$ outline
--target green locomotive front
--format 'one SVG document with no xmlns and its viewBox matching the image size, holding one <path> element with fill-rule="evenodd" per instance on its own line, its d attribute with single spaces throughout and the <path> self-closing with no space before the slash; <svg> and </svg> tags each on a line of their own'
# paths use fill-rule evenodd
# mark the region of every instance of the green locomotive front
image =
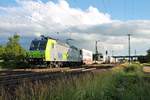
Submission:
<svg viewBox="0 0 150 100">
<path fill-rule="evenodd" d="M 81 64 L 81 59 L 82 59 L 81 57 L 80 50 L 77 48 L 69 45 L 63 42 L 61 42 L 55 39 L 48 37 L 43 37 L 40 39 L 36 39 L 32 41 L 30 47 L 28 55 L 28 61 L 33 64 L 45 64 L 49 66 L 57 67 L 64 66 L 69 66 Z"/>
</svg>

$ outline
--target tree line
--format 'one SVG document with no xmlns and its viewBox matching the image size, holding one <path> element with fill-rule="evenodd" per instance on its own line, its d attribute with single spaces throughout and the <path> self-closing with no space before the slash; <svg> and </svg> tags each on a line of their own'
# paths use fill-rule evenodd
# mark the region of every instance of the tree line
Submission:
<svg viewBox="0 0 150 100">
<path fill-rule="evenodd" d="M 147 52 L 148 53 L 144 56 L 140 56 L 138 57 L 138 61 L 141 63 L 150 63 L 150 49 L 148 49 Z"/>
</svg>

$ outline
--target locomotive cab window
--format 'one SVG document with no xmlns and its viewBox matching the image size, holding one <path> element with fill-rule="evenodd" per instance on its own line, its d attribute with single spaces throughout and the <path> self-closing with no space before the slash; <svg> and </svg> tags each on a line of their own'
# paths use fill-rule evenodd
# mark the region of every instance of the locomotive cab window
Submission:
<svg viewBox="0 0 150 100">
<path fill-rule="evenodd" d="M 38 41 L 40 40 L 35 40 L 33 41 L 32 42 L 30 48 L 30 50 L 45 50 L 47 41 L 42 40 Z"/>
<path fill-rule="evenodd" d="M 45 50 L 47 42 L 48 41 L 40 41 L 39 44 L 40 42 L 39 49 L 40 50 Z"/>
<path fill-rule="evenodd" d="M 37 50 L 38 49 L 39 41 L 35 40 L 33 41 L 32 42 L 30 46 L 30 50 Z"/>
</svg>

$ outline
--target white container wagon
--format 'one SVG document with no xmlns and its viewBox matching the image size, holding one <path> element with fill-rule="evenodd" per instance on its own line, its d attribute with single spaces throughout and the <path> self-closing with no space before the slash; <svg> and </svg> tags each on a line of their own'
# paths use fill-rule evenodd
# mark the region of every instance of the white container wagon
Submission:
<svg viewBox="0 0 150 100">
<path fill-rule="evenodd" d="M 92 51 L 86 50 L 87 49 L 82 49 L 82 60 L 83 64 L 92 64 L 93 62 L 93 55 Z"/>
</svg>

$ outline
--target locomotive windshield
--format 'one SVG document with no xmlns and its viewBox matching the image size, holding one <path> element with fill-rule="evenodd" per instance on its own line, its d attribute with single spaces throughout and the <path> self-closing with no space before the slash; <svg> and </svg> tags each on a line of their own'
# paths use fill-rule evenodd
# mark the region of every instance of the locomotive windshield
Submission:
<svg viewBox="0 0 150 100">
<path fill-rule="evenodd" d="M 30 47 L 30 50 L 45 50 L 47 41 L 45 40 L 33 40 Z"/>
</svg>

